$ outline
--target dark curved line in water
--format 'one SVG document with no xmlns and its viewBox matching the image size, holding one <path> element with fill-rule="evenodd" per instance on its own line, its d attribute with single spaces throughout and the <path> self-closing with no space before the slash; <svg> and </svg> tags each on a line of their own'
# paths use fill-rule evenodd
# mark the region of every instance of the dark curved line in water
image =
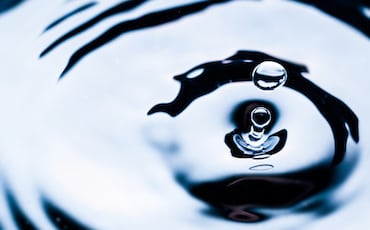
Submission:
<svg viewBox="0 0 370 230">
<path fill-rule="evenodd" d="M 325 13 L 330 15 L 342 21 L 355 28 L 369 38 L 370 36 L 370 21 L 362 10 L 366 7 L 370 7 L 370 0 L 324 0 L 326 1 L 320 0 L 294 0 L 292 1 L 300 2 L 305 4 L 310 5 L 320 10 Z"/>
<path fill-rule="evenodd" d="M 297 213 L 309 212 L 316 217 L 322 217 L 331 213 L 345 203 L 349 202 L 349 199 L 342 200 L 332 199 L 330 192 L 341 186 L 350 175 L 358 161 L 358 155 L 345 162 L 339 167 L 326 167 L 320 164 L 312 166 L 301 171 L 297 171 L 285 173 L 269 173 L 257 175 L 240 174 L 232 175 L 205 181 L 205 182 L 194 181 L 187 177 L 185 173 L 178 171 L 175 175 L 177 182 L 181 185 L 193 196 L 207 203 L 211 209 L 208 209 L 206 214 L 240 222 L 254 223 L 266 220 L 274 216 L 263 211 L 264 208 L 284 209 L 293 207 L 305 200 L 311 199 L 308 203 L 298 206 L 290 211 Z"/>
<path fill-rule="evenodd" d="M 12 217 L 18 229 L 31 230 L 37 230 L 37 229 L 20 207 L 18 203 L 12 193 L 9 189 L 6 189 L 5 192 L 6 199 L 8 203 L 11 214 Z"/>
<path fill-rule="evenodd" d="M 7 12 L 7 11 L 12 9 L 16 7 L 22 3 L 26 1 L 23 0 L 1 0 L 0 3 L 0 16 L 3 13 Z"/>
<path fill-rule="evenodd" d="M 253 223 L 263 221 L 271 217 L 265 214 L 259 212 L 258 208 L 269 208 L 278 209 L 291 207 L 305 200 L 318 194 L 328 188 L 336 186 L 333 180 L 334 175 L 330 168 L 321 168 L 318 166 L 312 169 L 288 174 L 237 175 L 200 183 L 188 181 L 183 185 L 191 195 L 207 203 L 212 207 L 219 211 L 221 215 L 230 220 L 241 222 Z M 326 203 L 331 201 L 329 196 L 325 201 Z"/>
<path fill-rule="evenodd" d="M 59 38 L 50 45 L 44 50 L 40 53 L 40 58 L 46 55 L 47 54 L 62 43 L 66 41 L 76 35 L 88 29 L 103 20 L 107 18 L 116 14 L 129 11 L 139 6 L 147 1 L 148 0 L 128 0 L 130 1 L 125 1 L 118 4 L 104 11 L 95 17 L 75 28 L 70 31 Z"/>
<path fill-rule="evenodd" d="M 329 124 L 333 133 L 335 144 L 335 152 L 333 160 L 333 164 L 336 165 L 341 162 L 345 154 L 348 136 L 348 131 L 345 124 L 347 124 L 350 130 L 352 138 L 356 142 L 360 141 L 359 140 L 358 121 L 357 117 L 351 109 L 341 101 L 320 88 L 301 75 L 298 83 L 292 82 L 287 82 L 287 87 L 291 88 L 299 92 L 300 92 L 312 101 L 320 112 L 322 114 Z"/>
<path fill-rule="evenodd" d="M 260 63 L 267 60 L 276 61 L 283 65 L 288 70 L 288 76 L 292 75 L 291 72 L 295 75 L 299 74 L 302 72 L 309 72 L 305 66 L 279 59 L 258 51 L 238 51 L 236 54 L 223 60 L 205 63 L 194 67 L 182 74 L 175 76 L 174 79 L 180 82 L 180 90 L 176 98 L 172 102 L 157 104 L 149 110 L 148 115 L 158 112 L 164 112 L 174 117 L 181 113 L 193 101 L 198 98 L 212 92 L 222 85 L 233 82 L 248 81 L 252 81 L 252 70 Z M 203 69 L 202 74 L 195 78 L 189 79 L 188 80 L 187 75 L 197 69 Z M 288 81 L 293 81 L 289 76 Z M 226 65 L 224 61 L 228 61 Z M 297 78 L 297 76 L 293 76 L 293 78 Z"/>
<path fill-rule="evenodd" d="M 85 56 L 96 49 L 111 41 L 120 35 L 129 32 L 140 29 L 151 27 L 173 21 L 183 16 L 203 10 L 201 9 L 194 10 L 194 12 L 183 14 L 182 12 L 184 7 L 206 5 L 205 8 L 211 5 L 226 2 L 233 1 L 235 0 L 208 0 L 210 1 L 197 2 L 167 10 L 160 11 L 148 14 L 136 19 L 122 22 L 114 26 L 94 40 L 81 47 L 71 56 L 67 65 L 60 76 L 60 79 L 78 62 Z M 369 37 L 370 33 L 369 20 L 365 15 L 363 8 L 370 5 L 369 0 L 357 0 L 359 1 L 345 0 L 340 1 L 332 0 L 327 1 L 307 0 L 291 0 L 293 1 L 300 2 L 315 7 L 324 12 L 352 26 L 362 32 Z M 72 30 L 58 39 L 41 52 L 40 57 L 42 57 L 67 40 L 89 28 L 100 21 L 105 19 L 113 15 L 127 11 L 145 2 L 145 0 L 132 0 L 119 3 L 119 4 L 103 12 L 97 16 Z M 178 18 L 173 18 L 173 10 L 178 10 Z M 161 16 L 163 20 L 158 20 Z"/>
<path fill-rule="evenodd" d="M 67 65 L 60 76 L 59 80 L 75 65 L 84 57 L 93 51 L 97 49 L 125 33 L 131 32 L 137 30 L 151 27 L 164 24 L 170 22 L 177 20 L 181 18 L 204 10 L 210 6 L 231 1 L 233 0 L 214 0 L 212 1 L 204 1 L 181 6 L 168 9 L 147 14 L 140 17 L 136 19 L 125 21 L 114 26 L 92 41 L 88 43 L 79 49 L 71 56 Z"/>
<path fill-rule="evenodd" d="M 74 10 L 59 18 L 53 22 L 51 23 L 44 29 L 43 33 L 44 33 L 53 28 L 59 24 L 72 16 L 77 14 L 94 6 L 98 3 L 96 2 L 90 2 Z"/>
<path fill-rule="evenodd" d="M 51 202 L 44 198 L 43 197 L 42 202 L 43 208 L 48 218 L 54 226 L 58 229 L 62 230 L 66 229 L 79 230 L 87 230 L 92 229 L 83 225 L 75 220 L 74 219 L 59 208 L 57 207 Z"/>
<path fill-rule="evenodd" d="M 302 72 L 309 72 L 305 66 L 282 60 L 260 52 L 250 51 L 238 51 L 236 54 L 224 60 L 232 61 L 230 62 L 216 61 L 199 65 L 180 75 L 174 77 L 181 84 L 179 93 L 172 102 L 158 104 L 154 106 L 149 110 L 148 115 L 158 112 L 164 112 L 172 116 L 176 116 L 186 109 L 193 101 L 200 97 L 212 92 L 222 85 L 233 82 L 248 81 L 252 81 L 252 72 L 257 65 L 264 61 L 274 61 L 283 65 L 287 69 L 288 78 L 285 86 L 295 90 L 307 97 L 312 102 L 329 124 L 335 141 L 335 151 L 332 163 L 334 166 L 341 162 L 345 154 L 348 136 L 347 123 L 351 135 L 355 143 L 359 141 L 358 119 L 354 112 L 344 103 L 317 86 L 307 79 L 303 77 Z M 193 71 L 200 68 L 204 69 L 202 73 L 199 77 L 188 79 L 187 75 Z"/>
</svg>

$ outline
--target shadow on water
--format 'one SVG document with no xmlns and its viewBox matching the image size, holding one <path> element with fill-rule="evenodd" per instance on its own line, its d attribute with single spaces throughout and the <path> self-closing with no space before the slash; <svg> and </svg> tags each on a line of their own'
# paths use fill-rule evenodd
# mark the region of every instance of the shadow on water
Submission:
<svg viewBox="0 0 370 230">
<path fill-rule="evenodd" d="M 4 13 L 9 10 L 10 10 L 24 2 L 23 0 L 1 0 L 0 3 L 0 14 Z"/>
<path fill-rule="evenodd" d="M 45 214 L 56 229 L 61 229 L 82 230 L 86 230 L 91 229 L 80 223 L 54 204 L 49 200 L 44 197 L 41 201 Z M 22 210 L 21 206 L 11 191 L 8 188 L 6 191 L 6 198 L 12 218 L 18 229 L 26 230 L 34 230 L 39 229 L 31 220 L 24 210 Z"/>
<path fill-rule="evenodd" d="M 218 218 L 223 218 L 239 222 L 253 223 L 267 220 L 274 216 L 277 211 L 287 211 L 293 213 L 309 213 L 316 218 L 321 218 L 332 213 L 342 206 L 351 201 L 351 197 L 356 197 L 352 192 L 344 198 L 336 199 L 335 192 L 346 180 L 351 174 L 359 160 L 358 154 L 354 154 L 347 162 L 343 162 L 343 165 L 326 167 L 322 165 L 317 165 L 308 169 L 285 174 L 243 175 L 237 175 L 200 183 L 194 183 L 186 178 L 184 175 L 177 175 L 177 180 L 192 196 L 205 202 L 209 205 L 207 209 L 201 210 L 202 214 Z"/>
</svg>

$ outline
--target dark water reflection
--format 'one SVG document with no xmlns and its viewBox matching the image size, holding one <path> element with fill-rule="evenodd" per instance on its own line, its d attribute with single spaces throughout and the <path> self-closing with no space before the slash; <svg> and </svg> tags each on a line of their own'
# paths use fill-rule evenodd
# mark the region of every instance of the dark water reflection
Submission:
<svg viewBox="0 0 370 230">
<path fill-rule="evenodd" d="M 196 100 L 211 93 L 224 85 L 236 82 L 248 82 L 253 85 L 253 70 L 263 61 L 272 61 L 277 62 L 287 69 L 283 87 L 291 89 L 313 103 L 315 107 L 328 124 L 334 140 L 333 153 L 327 153 L 333 157 L 331 164 L 317 164 L 310 167 L 284 173 L 269 173 L 278 165 L 257 162 L 246 174 L 236 174 L 220 176 L 203 181 L 194 180 L 173 169 L 177 182 L 193 197 L 207 204 L 209 208 L 207 214 L 239 222 L 256 223 L 272 218 L 275 210 L 285 210 L 294 213 L 312 213 L 319 218 L 334 211 L 343 204 L 331 198 L 338 187 L 343 184 L 357 165 L 359 153 L 347 146 L 348 140 L 359 141 L 358 119 L 350 104 L 346 104 L 337 97 L 304 76 L 310 66 L 298 64 L 268 55 L 268 50 L 260 51 L 241 50 L 233 55 L 224 59 L 201 64 L 175 77 L 181 86 L 177 96 L 172 102 L 158 104 L 149 109 L 149 115 L 163 111 L 173 117 L 178 116 Z M 143 14 L 131 20 L 126 19 L 112 26 L 106 31 L 87 43 L 83 43 L 72 55 L 61 76 L 67 76 L 72 68 L 86 56 L 119 37 L 137 30 L 150 29 L 157 26 L 183 19 L 205 11 L 215 6 L 227 5 L 232 0 L 221 0 L 219 1 L 200 1 Z M 363 9 L 370 7 L 369 1 L 363 0 L 322 1 L 308 0 L 295 0 L 316 8 L 350 25 L 368 38 L 369 34 L 368 18 Z M 65 44 L 67 40 L 74 38 L 114 15 L 124 14 L 145 4 L 149 1 L 134 0 L 132 1 L 121 1 L 111 8 L 102 10 L 99 14 L 72 28 L 45 46 L 40 56 L 44 57 L 56 48 Z M 269 133 L 280 116 L 279 108 L 262 100 L 245 98 L 245 102 L 236 107 L 230 118 L 235 129 L 225 131 L 225 136 L 230 133 L 243 135 L 251 131 L 252 123 L 249 117 L 251 110 L 257 106 L 268 108 L 272 115 L 271 122 L 264 129 L 262 133 Z M 40 201 L 43 214 L 56 229 L 88 229 L 78 217 L 70 215 L 68 210 L 64 211 L 54 201 L 44 198 Z M 35 221 L 31 219 L 11 190 L 5 190 L 6 204 L 18 229 L 39 229 Z M 52 23 L 48 22 L 44 32 L 47 33 L 75 15 L 99 3 L 90 2 L 56 20 Z M 269 136 L 278 136 L 280 145 L 272 151 L 265 151 L 264 155 L 277 155 L 285 146 L 286 139 L 289 139 L 289 129 L 282 129 L 283 133 L 273 133 Z M 4 15 L 8 11 L 20 5 L 21 1 L 4 0 L 0 2 L 0 14 Z M 248 158 L 245 153 L 236 151 L 236 147 L 226 138 L 226 145 L 230 151 L 229 157 Z M 169 145 L 159 145 L 154 147 L 165 152 L 178 152 L 180 147 L 174 142 Z M 345 157 L 349 154 L 356 156 L 349 159 Z M 126 56 L 130 58 L 138 54 L 134 53 Z M 259 74 L 256 81 L 263 79 Z M 4 221 L 0 219 L 0 229 Z M 302 129 L 303 134 L 310 131 Z M 136 173 L 142 173 L 139 169 Z"/>
</svg>

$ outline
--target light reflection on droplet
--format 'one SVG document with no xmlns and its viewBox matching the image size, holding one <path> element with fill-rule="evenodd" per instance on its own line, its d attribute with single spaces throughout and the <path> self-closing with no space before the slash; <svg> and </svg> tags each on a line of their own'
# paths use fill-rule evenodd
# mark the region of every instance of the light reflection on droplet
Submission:
<svg viewBox="0 0 370 230">
<path fill-rule="evenodd" d="M 187 74 L 186 77 L 189 79 L 195 78 L 201 75 L 204 71 L 204 70 L 203 68 L 200 68 L 196 69 Z"/>
<path fill-rule="evenodd" d="M 265 159 L 271 156 L 270 154 L 257 154 L 252 157 L 252 158 L 256 160 L 260 160 Z"/>
<path fill-rule="evenodd" d="M 257 171 L 264 171 L 268 170 L 273 169 L 274 166 L 270 164 L 259 164 L 261 165 L 256 165 L 249 168 L 250 170 Z"/>
<path fill-rule="evenodd" d="M 263 90 L 273 90 L 281 86 L 286 82 L 287 78 L 287 73 L 284 67 L 280 64 L 276 62 L 270 61 L 265 61 L 257 65 L 253 71 L 252 76 L 254 84 L 259 88 Z"/>
<path fill-rule="evenodd" d="M 233 62 L 230 60 L 224 60 L 223 59 L 222 64 L 229 64 Z"/>
<path fill-rule="evenodd" d="M 362 9 L 363 13 L 365 16 L 365 17 L 370 18 L 370 8 L 368 7 L 363 7 Z"/>
</svg>

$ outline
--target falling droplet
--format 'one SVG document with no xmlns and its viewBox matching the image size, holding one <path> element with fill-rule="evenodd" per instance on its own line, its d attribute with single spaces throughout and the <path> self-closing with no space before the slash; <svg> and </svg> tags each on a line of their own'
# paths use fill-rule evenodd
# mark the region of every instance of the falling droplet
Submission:
<svg viewBox="0 0 370 230">
<path fill-rule="evenodd" d="M 230 148 L 232 156 L 239 158 L 250 158 L 258 160 L 265 159 L 269 157 L 273 154 L 277 153 L 284 147 L 286 140 L 287 134 L 287 130 L 281 130 L 268 136 L 269 129 L 267 129 L 273 121 L 273 117 L 271 111 L 264 106 L 260 105 L 261 106 L 254 107 L 250 114 L 245 114 L 246 121 L 244 121 L 249 127 L 249 131 L 246 130 L 236 129 L 230 133 L 225 136 L 225 141 L 226 145 Z"/>
<path fill-rule="evenodd" d="M 276 62 L 272 61 L 265 61 L 256 66 L 252 73 L 252 76 L 254 84 L 259 88 L 263 90 L 273 90 L 281 86 L 286 82 L 287 78 L 287 73 L 284 67 L 280 64 Z"/>
<path fill-rule="evenodd" d="M 251 118 L 252 124 L 259 128 L 265 128 L 271 121 L 271 114 L 267 108 L 263 107 L 258 107 L 254 109 L 253 110 L 251 113 Z"/>
<path fill-rule="evenodd" d="M 267 108 L 263 107 L 256 107 L 251 113 L 251 117 L 250 117 L 252 124 L 250 131 L 248 135 L 249 136 L 250 144 L 254 145 L 255 146 L 261 146 L 261 144 L 266 140 L 261 140 L 263 139 L 265 130 L 264 129 L 271 121 L 271 114 Z"/>
</svg>

